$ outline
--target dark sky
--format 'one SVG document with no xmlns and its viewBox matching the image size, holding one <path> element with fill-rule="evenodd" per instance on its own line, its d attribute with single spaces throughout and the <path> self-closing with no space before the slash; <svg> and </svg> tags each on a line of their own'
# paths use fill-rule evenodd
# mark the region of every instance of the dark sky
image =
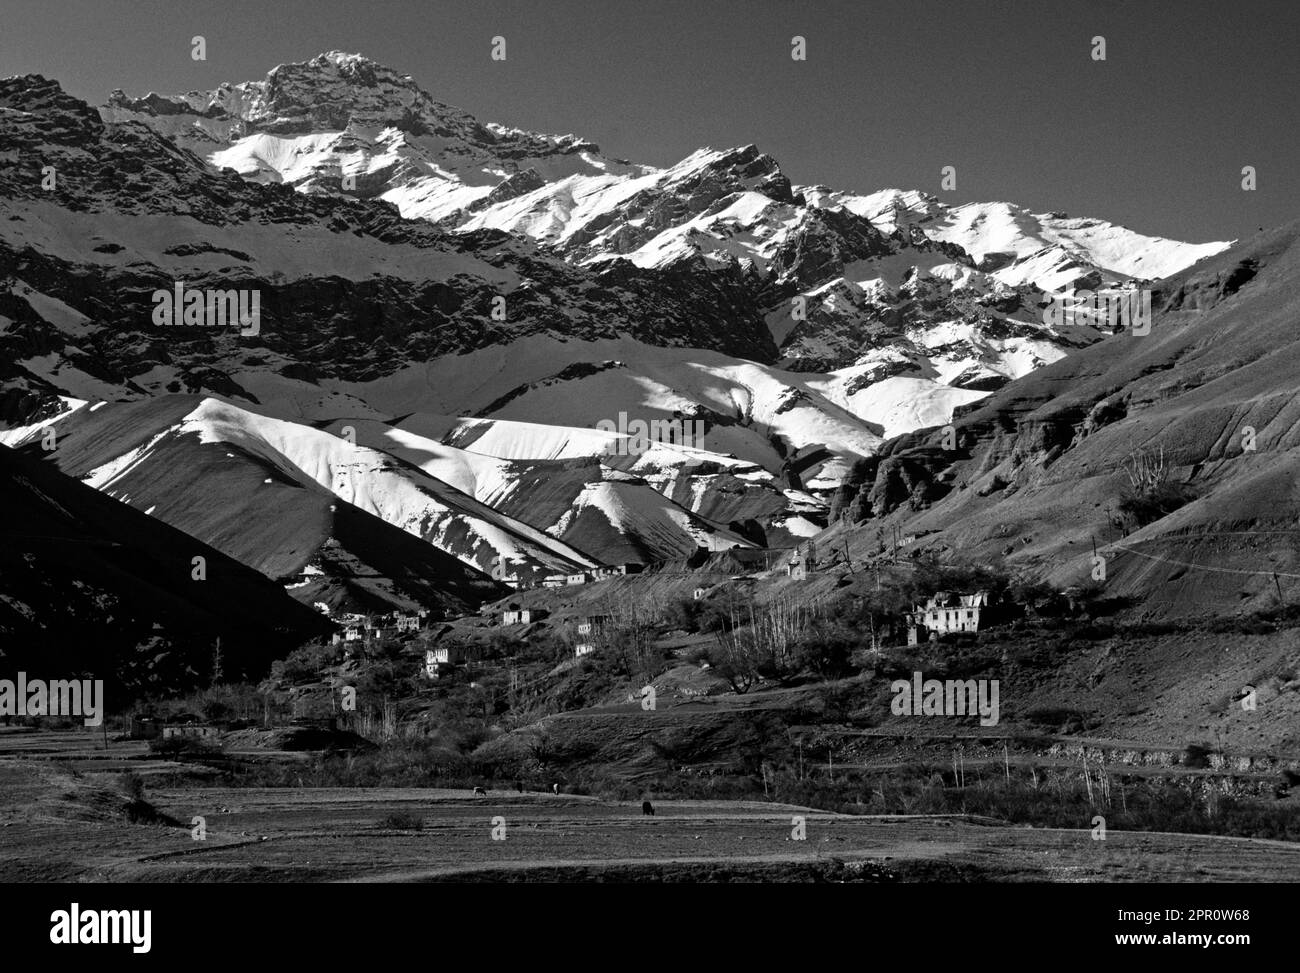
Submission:
<svg viewBox="0 0 1300 973">
<path fill-rule="evenodd" d="M 1001 0 L 644 0 L 373 0 L 135 0 L 0 0 L 0 76 L 33 72 L 59 79 L 70 92 L 98 105 L 114 86 L 133 94 L 213 88 L 218 82 L 260 79 L 272 66 L 334 49 L 359 52 L 414 77 L 432 95 L 487 120 L 590 138 L 608 154 L 658 165 L 673 163 L 697 147 L 755 143 L 776 157 L 793 182 L 864 191 L 893 186 L 937 192 L 944 201 L 1008 200 L 1033 208 L 1106 218 L 1145 232 L 1194 241 L 1240 237 L 1300 215 L 1300 4 L 1292 0 Z M 208 61 L 191 61 L 189 40 L 196 33 L 206 37 Z M 956 166 L 957 191 L 940 194 L 940 168 Z M 807 37 L 808 61 L 791 61 L 790 38 Z M 489 59 L 490 38 L 507 37 L 507 61 Z M 1240 189 L 1242 166 L 1257 167 L 1258 191 Z M 1090 59 L 1092 36 L 1106 37 L 1107 61 Z"/>
</svg>

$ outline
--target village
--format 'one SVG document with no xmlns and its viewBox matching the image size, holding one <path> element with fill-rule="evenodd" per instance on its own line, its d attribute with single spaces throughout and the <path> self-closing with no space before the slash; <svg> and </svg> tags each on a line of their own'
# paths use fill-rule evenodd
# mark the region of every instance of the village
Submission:
<svg viewBox="0 0 1300 973">
<path fill-rule="evenodd" d="M 683 854 L 699 854 L 709 828 L 697 818 L 704 806 L 728 821 L 756 814 L 752 830 L 729 836 L 737 853 L 772 852 L 762 818 L 776 802 L 840 813 L 844 820 L 970 814 L 1067 830 L 1100 814 L 1150 830 L 1211 830 L 1224 787 L 1250 806 L 1249 828 L 1280 828 L 1290 819 L 1265 802 L 1288 800 L 1287 767 L 1277 755 L 1246 750 L 1219 753 L 1162 729 L 1140 741 L 1096 739 L 1096 722 L 1060 685 L 1096 670 L 1097 657 L 1133 667 L 1154 652 L 1223 651 L 1197 632 L 1111 640 L 1088 593 L 1025 584 L 993 567 L 902 554 L 896 544 L 850 562 L 846 551 L 808 541 L 783 553 L 726 550 L 600 577 L 585 571 L 580 583 L 515 589 L 472 612 L 420 609 L 336 612 L 337 632 L 275 661 L 258 685 L 225 683 L 215 660 L 211 687 L 180 697 L 148 699 L 107 719 L 92 747 L 151 780 L 148 793 L 186 821 L 198 815 L 235 845 L 285 839 L 301 803 L 369 850 L 400 842 L 410 860 L 440 864 L 447 842 L 428 839 L 426 820 L 481 820 L 485 808 L 571 830 L 575 814 L 613 822 L 594 845 L 570 848 L 567 857 L 624 855 L 637 803 L 677 823 Z M 554 848 L 509 844 L 522 861 L 555 856 Z M 1133 706 L 1123 687 L 1141 684 L 1126 671 L 1116 675 L 1116 706 Z M 464 845 L 466 869 L 489 868 L 479 843 Z M 254 820 L 246 816 L 261 794 L 276 804 Z M 250 851 L 245 868 L 261 869 L 263 859 Z M 643 846 L 647 857 L 661 854 L 656 838 Z M 32 746 L 64 745 L 42 734 Z"/>
<path fill-rule="evenodd" d="M 526 605 L 507 599 L 495 605 L 487 616 L 449 616 L 424 609 L 383 614 L 343 613 L 336 618 L 343 630 L 334 635 L 331 644 L 342 647 L 346 658 L 364 657 L 386 640 L 403 640 L 422 648 L 422 674 L 433 681 L 472 661 L 482 663 L 485 654 L 471 650 L 471 642 L 456 636 L 490 627 L 513 639 L 528 641 L 528 637 L 558 633 L 574 661 L 593 655 L 619 636 L 621 620 L 617 602 L 626 592 L 608 596 L 599 610 L 567 611 L 554 606 Z M 882 618 L 865 640 L 872 651 L 879 652 L 894 633 L 901 633 L 897 644 L 912 647 L 957 635 L 971 635 L 1011 621 L 1024 611 L 1008 599 L 995 600 L 986 588 L 967 591 L 937 591 L 893 617 Z M 782 577 L 787 585 L 801 585 L 825 576 L 831 568 L 843 568 L 844 560 L 821 561 L 814 543 L 809 542 L 790 551 L 784 564 L 771 569 L 770 558 L 742 560 L 742 572 L 689 587 L 689 598 L 700 605 L 752 595 L 752 584 L 761 577 Z M 643 574 L 645 564 L 623 564 L 564 575 L 550 575 L 537 584 L 520 583 L 514 578 L 500 579 L 517 592 L 585 586 Z"/>
<path fill-rule="evenodd" d="M 642 641 L 672 647 L 667 654 L 693 658 L 702 673 L 709 673 L 720 659 L 714 649 L 727 641 L 730 626 L 754 601 L 757 584 L 776 585 L 782 605 L 806 598 L 814 606 L 848 578 L 865 577 L 869 567 L 878 583 L 880 565 L 862 565 L 857 575 L 843 556 L 822 557 L 812 541 L 791 550 L 774 566 L 769 552 L 732 551 L 723 555 L 725 573 L 702 571 L 665 571 L 659 566 L 625 564 L 548 577 L 537 584 L 506 584 L 517 592 L 475 614 L 452 614 L 435 609 L 377 612 L 343 611 L 329 616 L 338 626 L 328 645 L 339 656 L 328 685 L 344 685 L 381 659 L 409 659 L 429 686 L 441 684 L 454 677 L 479 679 L 507 670 L 518 686 L 517 657 L 527 657 L 544 645 L 557 673 L 586 660 L 625 655 L 626 641 Z M 1024 608 L 981 587 L 963 591 L 939 590 L 893 614 L 873 618 L 859 646 L 873 658 L 894 648 L 914 648 L 956 637 L 969 637 L 1022 616 Z M 144 711 L 131 717 L 128 733 L 132 739 L 211 742 L 230 727 L 184 711 L 165 717 Z M 634 586 L 649 581 L 661 586 L 686 614 L 713 619 L 693 634 L 672 631 L 675 624 L 660 610 L 627 611 L 636 598 Z M 295 725 L 336 728 L 341 711 L 332 688 L 325 703 L 318 692 L 298 693 L 281 715 Z M 584 591 L 581 602 L 556 601 L 557 589 Z M 817 609 L 792 609 L 791 618 L 812 621 Z M 880 564 L 895 563 L 887 555 Z"/>
<path fill-rule="evenodd" d="M 638 563 L 629 563 L 599 566 L 588 570 L 565 574 L 548 574 L 536 579 L 522 579 L 518 573 L 506 574 L 500 558 L 493 572 L 494 579 L 515 590 L 527 590 L 533 588 L 559 588 L 577 586 L 639 573 L 645 569 L 645 565 Z"/>
</svg>

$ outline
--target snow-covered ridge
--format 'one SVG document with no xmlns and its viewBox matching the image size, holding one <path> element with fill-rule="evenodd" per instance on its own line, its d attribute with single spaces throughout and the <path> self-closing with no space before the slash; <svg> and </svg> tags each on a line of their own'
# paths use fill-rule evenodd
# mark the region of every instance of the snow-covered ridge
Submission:
<svg viewBox="0 0 1300 973">
<path fill-rule="evenodd" d="M 341 192 L 391 201 L 407 215 L 438 220 L 483 199 L 512 175 L 531 172 L 548 181 L 575 174 L 634 173 L 642 168 L 600 156 L 598 148 L 574 135 L 552 136 L 499 125 L 483 125 L 465 111 L 434 100 L 410 78 L 358 54 L 330 51 L 304 62 L 278 65 L 262 80 L 220 85 L 216 90 L 165 97 L 154 93 L 136 99 L 116 90 L 100 112 L 107 121 L 140 120 L 219 167 L 229 167 L 250 180 L 288 183 L 305 192 Z"/>
<path fill-rule="evenodd" d="M 927 192 L 893 188 L 862 194 L 789 183 L 777 161 L 752 145 L 701 149 L 665 169 L 607 159 L 580 137 L 546 135 L 480 121 L 431 97 L 410 77 L 357 55 L 331 51 L 302 63 L 277 66 L 264 79 L 171 98 L 131 99 L 117 91 L 104 110 L 105 118 L 136 118 L 253 181 L 287 183 L 302 191 L 379 198 L 395 204 L 405 217 L 430 219 L 466 233 L 493 228 L 530 240 L 570 262 L 604 269 L 625 261 L 651 272 L 741 274 L 765 304 L 761 310 L 783 363 L 815 372 L 870 364 L 882 344 L 915 344 L 918 327 L 972 325 L 969 343 L 944 349 L 946 360 L 925 376 L 979 392 L 1099 337 L 1099 333 L 1059 335 L 1042 325 L 1041 309 L 1052 294 L 1162 277 L 1222 249 L 1227 243 L 1190 244 L 1146 235 L 1100 220 L 1031 213 L 1006 201 L 949 207 Z M 815 301 L 810 317 L 794 317 L 789 309 L 793 300 Z M 1025 340 L 1002 356 L 999 340 L 1008 330 Z"/>
<path fill-rule="evenodd" d="M 465 230 L 489 227 L 527 236 L 591 262 L 621 255 L 642 266 L 658 266 L 699 253 L 761 261 L 798 222 L 798 210 L 840 208 L 864 217 L 886 233 L 917 225 L 929 238 L 961 246 L 976 262 L 1016 263 L 1047 249 L 1054 254 L 1014 269 L 998 266 L 999 279 L 1055 291 L 1071 284 L 1065 263 L 1106 275 L 1150 279 L 1166 276 L 1229 245 L 1225 242 L 1191 244 L 1150 236 L 1101 220 L 1031 213 L 1006 201 L 947 206 L 920 190 L 886 189 L 862 195 L 819 186 L 791 187 L 772 160 L 752 146 L 721 150 L 701 149 L 666 170 L 602 157 L 597 147 L 575 135 L 546 135 L 476 119 L 467 112 L 434 100 L 412 78 L 357 54 L 330 51 L 302 63 L 277 65 L 264 80 L 223 85 L 213 91 L 132 99 L 116 91 L 102 111 L 107 119 L 141 119 L 221 166 L 229 166 L 249 178 L 290 183 L 306 191 L 341 191 L 344 176 L 353 178 L 359 195 L 376 195 L 396 204 L 405 216 L 449 221 Z M 665 223 L 654 198 L 692 194 L 737 158 L 750 168 L 723 188 L 737 197 L 714 209 L 685 208 L 681 216 Z M 639 246 L 628 248 L 628 234 L 638 238 Z"/>
<path fill-rule="evenodd" d="M 487 571 L 499 556 L 516 561 L 534 560 L 556 570 L 576 565 L 591 566 L 596 562 L 524 523 L 513 520 L 421 471 L 396 464 L 390 456 L 323 431 L 290 422 L 260 416 L 216 399 L 207 399 L 187 417 L 178 432 L 199 435 L 202 442 L 235 444 L 256 452 L 268 449 L 344 500 Z"/>
</svg>

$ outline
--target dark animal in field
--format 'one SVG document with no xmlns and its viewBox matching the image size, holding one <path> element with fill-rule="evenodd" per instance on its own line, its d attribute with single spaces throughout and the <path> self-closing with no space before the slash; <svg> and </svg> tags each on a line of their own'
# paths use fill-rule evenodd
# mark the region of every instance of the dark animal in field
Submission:
<svg viewBox="0 0 1300 973">
<path fill-rule="evenodd" d="M 518 793 L 524 793 L 524 784 L 520 781 L 516 781 L 515 784 Z"/>
<path fill-rule="evenodd" d="M 655 812 L 653 805 L 648 801 L 644 801 L 642 805 L 642 811 L 643 815 L 654 816 Z"/>
<path fill-rule="evenodd" d="M 475 786 L 473 792 L 475 796 L 487 796 L 487 790 L 481 786 Z"/>
</svg>

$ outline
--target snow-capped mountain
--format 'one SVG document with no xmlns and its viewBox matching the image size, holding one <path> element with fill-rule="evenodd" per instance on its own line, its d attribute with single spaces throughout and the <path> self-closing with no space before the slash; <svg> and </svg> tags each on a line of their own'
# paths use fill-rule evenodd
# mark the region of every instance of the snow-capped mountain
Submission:
<svg viewBox="0 0 1300 973">
<path fill-rule="evenodd" d="M 1049 293 L 1163 277 L 1224 248 L 1226 243 L 1195 245 L 1143 235 L 1103 221 L 1029 212 L 1006 202 L 947 207 L 930 194 L 889 189 L 865 195 L 792 185 L 775 160 L 752 145 L 728 150 L 703 149 L 665 170 L 606 158 L 590 142 L 487 125 L 433 99 L 410 78 L 356 55 L 331 52 L 302 63 L 278 66 L 264 80 L 172 97 L 114 94 L 102 112 L 107 120 L 138 119 L 195 151 L 216 167 L 229 167 L 255 181 L 287 183 L 305 192 L 348 194 L 394 202 L 404 217 L 434 220 L 461 233 L 494 228 L 530 240 L 574 263 L 600 266 L 624 260 L 649 271 L 702 267 L 738 273 L 747 283 L 784 365 L 813 372 L 876 362 L 881 345 L 904 349 L 920 375 L 984 392 L 1097 338 L 1095 333 L 1060 334 L 1042 325 L 1040 309 Z M 921 332 L 934 323 L 966 324 L 963 335 L 949 329 L 941 351 Z M 1007 347 L 999 343 L 1010 334 L 1022 339 Z"/>
<path fill-rule="evenodd" d="M 1030 214 L 1006 202 L 949 207 L 921 191 L 884 190 L 868 195 L 795 185 L 755 146 L 701 150 L 665 169 L 608 158 L 587 141 L 490 125 L 430 97 L 412 79 L 357 55 L 333 52 L 275 69 L 264 79 L 178 96 L 113 94 L 97 111 L 38 75 L 0 81 L 0 419 L 31 449 L 41 421 L 119 423 L 116 445 L 52 457 L 66 471 L 176 524 L 277 579 L 319 578 L 326 603 L 368 571 L 392 603 L 457 575 L 436 554 L 486 572 L 504 563 L 540 573 L 740 546 L 787 546 L 825 526 L 831 494 L 857 460 L 873 455 L 885 438 L 950 421 L 956 410 L 1104 335 L 1098 329 L 1046 325 L 1040 309 L 1055 291 L 1124 285 L 1177 270 L 1221 248 L 1152 238 L 1100 221 Z M 282 545 L 237 536 L 244 497 L 217 518 L 181 515 L 179 497 L 206 497 L 200 480 L 179 486 L 163 458 L 196 452 L 240 484 L 269 469 L 286 529 Z M 390 526 L 427 546 L 425 579 L 399 578 L 390 556 L 351 543 L 328 565 L 330 504 Z M 250 332 L 156 313 L 159 293 L 256 293 L 259 326 Z M 631 450 L 611 422 L 687 422 L 700 441 Z"/>
<path fill-rule="evenodd" d="M 813 205 L 844 208 L 868 219 L 883 230 L 915 226 L 931 239 L 957 245 L 994 279 L 1013 286 L 1031 283 L 1046 291 L 1062 291 L 1076 283 L 1092 287 L 1130 280 L 1153 280 L 1168 276 L 1231 245 L 1227 242 L 1194 244 L 1145 235 L 1100 219 L 1072 218 L 1063 212 L 1036 214 L 1009 202 L 970 203 L 949 207 L 928 193 L 890 189 L 863 196 L 813 187 L 801 190 Z"/>
<path fill-rule="evenodd" d="M 478 121 L 464 111 L 435 101 L 409 77 L 359 55 L 331 51 L 302 63 L 277 66 L 263 80 L 223 85 L 216 90 L 171 97 L 151 93 L 135 100 L 115 90 L 101 114 L 110 122 L 140 120 L 222 169 L 227 167 L 254 181 L 288 184 L 308 193 L 347 190 L 363 198 L 380 198 L 398 205 L 404 215 L 435 220 L 472 206 L 496 201 L 532 182 L 600 172 L 638 173 L 643 167 L 601 157 L 596 147 L 574 136 L 548 136 Z"/>
</svg>

